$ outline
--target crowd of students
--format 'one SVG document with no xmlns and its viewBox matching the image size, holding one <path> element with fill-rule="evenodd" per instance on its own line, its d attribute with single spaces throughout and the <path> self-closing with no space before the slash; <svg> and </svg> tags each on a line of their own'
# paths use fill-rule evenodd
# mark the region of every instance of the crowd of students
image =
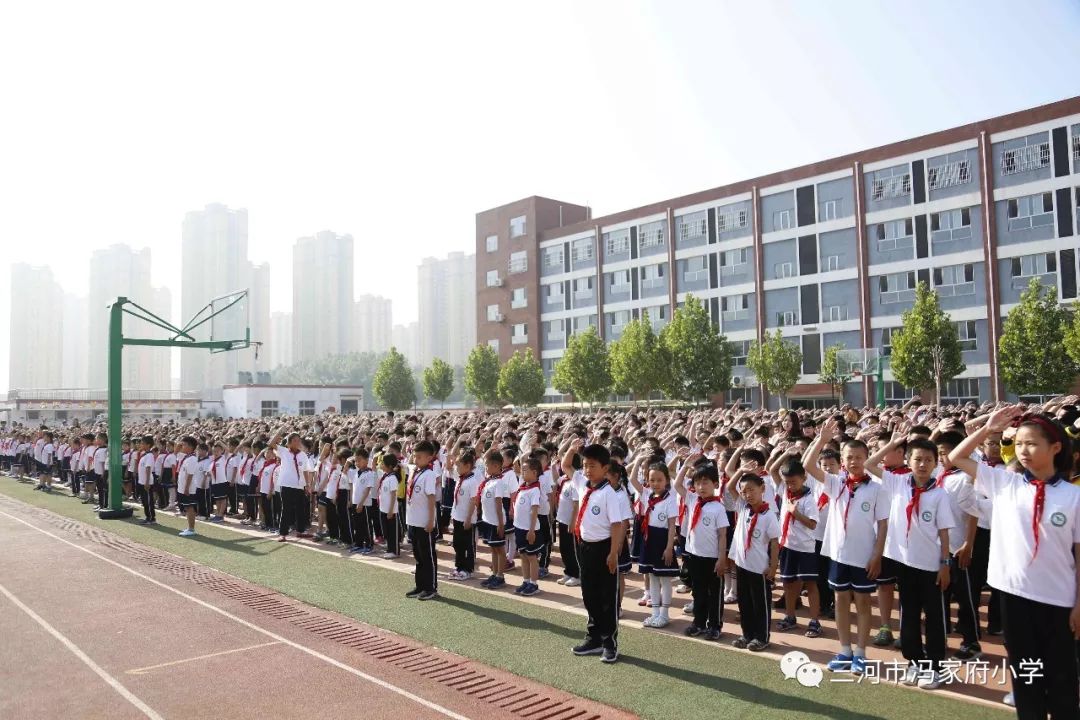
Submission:
<svg viewBox="0 0 1080 720">
<path fill-rule="evenodd" d="M 740 409 L 599 411 L 594 413 L 375 415 L 290 418 L 274 429 L 265 420 L 126 423 L 123 442 L 124 494 L 142 502 L 144 523 L 155 523 L 157 510 L 175 510 L 187 518 L 183 536 L 194 536 L 198 519 L 216 524 L 229 514 L 286 542 L 290 532 L 360 553 L 396 557 L 406 542 L 415 558 L 415 588 L 406 596 L 427 601 L 438 597 L 437 541 L 445 535 L 454 548 L 454 566 L 445 577 L 462 583 L 475 579 L 480 544 L 490 558 L 490 573 L 477 584 L 496 590 L 520 564 L 519 595 L 541 593 L 554 553 L 562 558 L 558 584 L 579 588 L 588 614 L 586 638 L 572 652 L 617 662 L 619 617 L 628 572 L 645 575 L 648 629 L 668 626 L 674 594 L 690 592 L 688 636 L 721 640 L 725 604 L 737 603 L 739 627 L 729 642 L 750 652 L 767 649 L 774 631 L 820 637 L 822 617 L 835 618 L 839 645 L 827 669 L 863 674 L 871 646 L 897 645 L 910 664 L 903 682 L 932 690 L 942 684 L 952 606 L 956 606 L 957 661 L 979 659 L 983 633 L 1003 634 L 1009 665 L 1040 662 L 1040 675 L 1015 683 L 1011 699 L 1020 717 L 1079 718 L 1077 661 L 1080 615 L 1077 593 L 1080 534 L 1080 407 L 1074 395 L 1039 406 L 993 405 L 938 408 L 915 400 L 900 408 L 770 412 Z M 107 436 L 100 432 L 15 426 L 0 439 L 0 464 L 8 471 L 19 465 L 49 493 L 58 481 L 86 503 L 107 506 Z M 899 594 L 899 637 L 894 640 L 892 612 Z M 774 622 L 773 584 L 784 584 Z M 987 627 L 979 622 L 988 586 Z"/>
</svg>

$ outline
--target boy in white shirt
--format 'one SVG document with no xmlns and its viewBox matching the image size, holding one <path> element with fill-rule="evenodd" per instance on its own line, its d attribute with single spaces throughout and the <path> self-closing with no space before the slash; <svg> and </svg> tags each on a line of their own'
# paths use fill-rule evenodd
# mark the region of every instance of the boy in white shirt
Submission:
<svg viewBox="0 0 1080 720">
<path fill-rule="evenodd" d="M 492 574 L 479 584 L 484 588 L 495 589 L 505 584 L 503 574 L 506 563 L 505 547 L 506 543 L 503 475 L 503 457 L 498 450 L 490 450 L 485 458 L 486 473 L 478 485 L 474 503 L 480 518 L 478 529 L 481 539 L 490 548 Z"/>
<path fill-rule="evenodd" d="M 470 579 L 475 569 L 476 537 L 475 523 L 477 511 L 473 499 L 480 481 L 475 472 L 475 453 L 467 449 L 457 458 L 456 467 L 457 477 L 454 487 L 454 499 L 451 511 L 451 518 L 453 526 L 453 545 L 455 552 L 455 569 L 449 575 L 450 579 L 462 581 Z"/>
<path fill-rule="evenodd" d="M 770 641 L 771 591 L 778 565 L 780 525 L 772 504 L 764 499 L 765 481 L 760 475 L 740 469 L 730 481 L 729 488 L 738 487 L 737 521 L 728 558 L 736 565 L 739 610 L 742 635 L 731 644 L 735 647 L 757 652 L 767 649 Z"/>
<path fill-rule="evenodd" d="M 514 592 L 528 597 L 539 592 L 538 579 L 538 557 L 541 551 L 543 540 L 540 525 L 542 521 L 546 522 L 546 516 L 540 517 L 541 493 L 539 478 L 542 471 L 542 465 L 537 459 L 531 457 L 521 460 L 523 484 L 515 494 L 514 501 L 514 526 L 517 545 L 522 555 L 522 570 L 523 582 Z"/>
<path fill-rule="evenodd" d="M 693 595 L 693 622 L 684 631 L 687 636 L 694 637 L 704 634 L 706 640 L 718 641 L 722 633 L 723 601 L 723 577 L 727 567 L 727 514 L 720 495 L 719 471 L 715 464 L 706 461 L 696 467 L 692 473 L 693 493 L 687 495 L 686 515 L 684 519 L 686 566 L 690 576 Z"/>
<path fill-rule="evenodd" d="M 180 450 L 176 465 L 177 475 L 177 501 L 180 512 L 186 516 L 187 522 L 187 528 L 178 534 L 182 537 L 190 537 L 196 534 L 194 529 L 198 502 L 196 495 L 198 489 L 196 475 L 198 464 L 198 460 L 195 454 L 198 442 L 192 436 L 185 436 L 180 443 Z"/>
<path fill-rule="evenodd" d="M 378 485 L 378 497 L 381 528 L 387 551 L 381 558 L 385 559 L 393 559 L 399 557 L 399 525 L 396 517 L 398 510 L 398 494 L 400 480 L 398 458 L 392 451 L 387 451 L 382 455 L 380 465 L 381 475 Z"/>
<path fill-rule="evenodd" d="M 134 462 L 137 493 L 143 505 L 144 517 L 140 524 L 156 524 L 156 510 L 155 506 L 153 469 L 155 458 L 153 451 L 153 436 L 144 436 L 140 442 L 138 451 L 134 453 Z"/>
<path fill-rule="evenodd" d="M 410 536 L 415 565 L 415 588 L 405 596 L 422 600 L 431 600 L 437 598 L 437 558 L 435 544 L 435 528 L 437 521 L 437 476 L 432 464 L 435 452 L 434 446 L 429 441 L 420 441 L 413 450 L 413 461 L 417 469 L 406 490 L 406 521 Z"/>
<path fill-rule="evenodd" d="M 353 545 L 350 552 L 367 555 L 372 553 L 374 548 L 371 530 L 373 497 L 380 491 L 376 488 L 377 477 L 375 471 L 368 467 L 370 455 L 366 448 L 360 447 L 354 453 L 354 476 L 351 489 L 351 503 L 353 507 L 352 531 Z M 392 495 L 387 499 L 393 504 Z M 396 494 L 396 481 L 393 490 Z"/>
<path fill-rule="evenodd" d="M 772 474 L 785 486 L 780 517 L 779 574 L 784 583 L 784 596 L 785 616 L 777 625 L 778 630 L 787 631 L 797 627 L 795 614 L 796 604 L 802 589 L 806 588 L 811 619 L 806 632 L 807 637 L 819 637 L 821 633 L 820 619 L 820 602 L 816 580 L 818 575 L 818 558 L 815 552 L 815 533 L 818 522 L 817 500 L 811 488 L 806 482 L 806 471 L 797 457 L 786 457 Z"/>
</svg>

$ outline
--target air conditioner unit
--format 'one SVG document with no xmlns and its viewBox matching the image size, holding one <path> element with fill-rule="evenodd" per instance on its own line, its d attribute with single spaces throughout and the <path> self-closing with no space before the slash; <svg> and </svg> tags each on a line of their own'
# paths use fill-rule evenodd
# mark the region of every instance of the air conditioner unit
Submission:
<svg viewBox="0 0 1080 720">
<path fill-rule="evenodd" d="M 503 322 L 505 319 L 504 315 L 501 313 L 496 313 L 493 317 L 494 322 Z"/>
<path fill-rule="evenodd" d="M 732 388 L 739 388 L 743 386 L 744 380 L 743 376 L 732 376 Z"/>
<path fill-rule="evenodd" d="M 492 283 L 491 287 L 501 287 L 503 286 L 503 282 L 502 278 L 498 278 Z"/>
</svg>

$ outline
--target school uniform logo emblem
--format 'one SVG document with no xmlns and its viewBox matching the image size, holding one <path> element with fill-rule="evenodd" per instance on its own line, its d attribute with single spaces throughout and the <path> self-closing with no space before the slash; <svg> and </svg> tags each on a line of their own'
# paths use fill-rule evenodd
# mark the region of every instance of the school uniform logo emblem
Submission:
<svg viewBox="0 0 1080 720">
<path fill-rule="evenodd" d="M 485 498 L 489 499 L 493 497 L 493 490 L 489 490 L 485 492 Z"/>
<path fill-rule="evenodd" d="M 591 511 L 594 516 L 600 514 L 601 510 L 599 506 L 596 505 L 592 506 Z"/>
<path fill-rule="evenodd" d="M 667 514 L 663 512 L 659 512 L 657 516 L 658 521 L 663 522 L 667 520 Z"/>
<path fill-rule="evenodd" d="M 702 520 L 703 524 L 707 527 L 711 525 L 711 519 L 708 517 L 703 517 Z"/>
<path fill-rule="evenodd" d="M 1066 516 L 1061 512 L 1055 512 L 1050 516 L 1051 524 L 1055 527 L 1061 527 L 1065 525 L 1066 521 Z"/>
<path fill-rule="evenodd" d="M 861 509 L 865 512 L 869 512 L 871 508 L 870 502 L 868 501 L 864 501 L 861 505 Z"/>
<path fill-rule="evenodd" d="M 933 516 L 930 511 L 924 511 L 921 515 L 922 520 L 925 522 L 931 522 Z"/>
<path fill-rule="evenodd" d="M 755 529 L 753 532 L 752 536 L 755 540 L 761 537 L 761 529 Z"/>
</svg>

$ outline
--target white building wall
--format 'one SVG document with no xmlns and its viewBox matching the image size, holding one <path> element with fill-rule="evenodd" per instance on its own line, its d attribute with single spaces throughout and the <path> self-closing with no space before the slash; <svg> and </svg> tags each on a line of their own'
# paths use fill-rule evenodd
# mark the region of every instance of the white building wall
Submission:
<svg viewBox="0 0 1080 720">
<path fill-rule="evenodd" d="M 267 401 L 277 401 L 277 415 L 299 415 L 301 401 L 314 401 L 314 414 L 327 412 L 331 408 L 338 413 L 342 410 L 343 400 L 353 399 L 358 402 L 358 408 L 361 412 L 364 407 L 364 388 L 359 386 L 351 387 L 294 386 L 282 385 L 253 385 L 249 386 L 227 386 L 222 390 L 223 406 L 222 414 L 226 418 L 256 418 L 262 416 L 262 402 Z"/>
</svg>

